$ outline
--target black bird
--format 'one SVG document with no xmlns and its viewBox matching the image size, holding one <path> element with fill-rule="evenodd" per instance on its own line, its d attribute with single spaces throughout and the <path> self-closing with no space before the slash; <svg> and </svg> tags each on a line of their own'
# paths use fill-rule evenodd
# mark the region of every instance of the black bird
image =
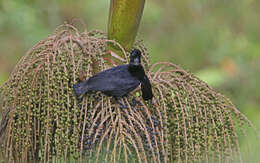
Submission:
<svg viewBox="0 0 260 163">
<path fill-rule="evenodd" d="M 113 96 L 121 105 L 121 107 L 127 107 L 119 99 L 127 95 L 141 84 L 142 98 L 145 100 L 149 100 L 153 98 L 152 88 L 149 80 L 145 73 L 143 68 L 141 64 L 141 53 L 139 49 L 134 49 L 130 55 L 130 63 L 128 64 L 120 65 L 113 68 L 102 71 L 86 80 L 79 83 L 73 85 L 76 96 L 80 99 L 80 97 L 86 93 L 100 91 L 109 96 Z"/>
</svg>

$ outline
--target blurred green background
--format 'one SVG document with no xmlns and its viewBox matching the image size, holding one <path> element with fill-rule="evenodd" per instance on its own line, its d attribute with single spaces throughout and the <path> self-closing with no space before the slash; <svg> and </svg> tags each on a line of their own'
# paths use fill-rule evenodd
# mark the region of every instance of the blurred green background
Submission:
<svg viewBox="0 0 260 163">
<path fill-rule="evenodd" d="M 151 55 L 152 62 L 161 61 L 170 61 L 179 65 L 208 83 L 211 86 L 231 99 L 236 106 L 250 119 L 260 132 L 260 17 L 260 0 L 254 0 L 147 0 L 146 3 L 138 37 L 144 40 L 148 48 Z M 109 6 L 109 0 L 0 0 L 0 84 L 2 84 L 8 77 L 15 65 L 26 52 L 30 48 L 38 42 L 46 37 L 59 25 L 65 21 L 69 21 L 73 18 L 79 18 L 83 19 L 89 30 L 94 29 L 100 29 L 106 31 Z M 240 137 L 242 148 L 242 152 L 245 157 L 245 162 L 260 162 L 260 140 L 255 137 L 253 130 L 248 130 L 248 137 Z"/>
</svg>

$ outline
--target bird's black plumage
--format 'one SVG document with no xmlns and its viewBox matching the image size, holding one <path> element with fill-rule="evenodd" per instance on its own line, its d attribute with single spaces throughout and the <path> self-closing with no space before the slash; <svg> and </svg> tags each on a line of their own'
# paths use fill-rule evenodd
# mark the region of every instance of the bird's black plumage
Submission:
<svg viewBox="0 0 260 163">
<path fill-rule="evenodd" d="M 145 73 L 143 68 L 141 64 L 141 53 L 138 49 L 134 49 L 130 55 L 130 63 L 128 64 L 122 65 L 109 69 L 103 71 L 91 77 L 85 81 L 73 85 L 76 96 L 79 97 L 84 94 L 89 92 L 93 92 L 100 91 L 109 96 L 113 96 L 118 100 L 122 97 L 127 95 L 141 84 L 141 88 L 143 100 L 147 100 L 152 99 L 153 95 L 151 85 L 149 80 Z"/>
</svg>

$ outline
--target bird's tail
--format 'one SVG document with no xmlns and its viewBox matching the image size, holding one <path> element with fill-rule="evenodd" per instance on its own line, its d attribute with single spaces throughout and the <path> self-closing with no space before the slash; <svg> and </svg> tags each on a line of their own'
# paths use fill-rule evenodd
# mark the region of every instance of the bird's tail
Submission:
<svg viewBox="0 0 260 163">
<path fill-rule="evenodd" d="M 142 97 L 144 100 L 149 100 L 153 98 L 153 94 L 151 85 L 149 80 L 147 76 L 145 74 L 143 81 L 141 81 L 141 85 Z"/>
<path fill-rule="evenodd" d="M 82 83 L 77 83 L 73 85 L 73 88 L 75 93 L 77 97 L 79 97 L 87 92 L 88 90 L 87 84 L 84 82 L 80 82 Z"/>
</svg>

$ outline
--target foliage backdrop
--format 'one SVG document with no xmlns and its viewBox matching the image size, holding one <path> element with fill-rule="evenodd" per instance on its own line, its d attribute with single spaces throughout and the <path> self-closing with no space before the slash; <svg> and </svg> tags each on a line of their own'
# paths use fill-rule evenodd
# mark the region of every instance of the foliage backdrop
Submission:
<svg viewBox="0 0 260 163">
<path fill-rule="evenodd" d="M 146 4 L 139 32 L 139 38 L 144 39 L 152 56 L 152 62 L 159 61 L 171 61 L 182 66 L 196 75 L 205 81 L 214 88 L 231 98 L 233 102 L 256 126 L 260 131 L 260 85 L 260 66 L 260 23 L 259 19 L 260 11 L 260 1 L 256 0 L 213 0 L 209 1 L 203 0 L 194 1 L 188 0 L 148 0 Z M 109 0 L 80 0 L 76 1 L 70 0 L 59 1 L 51 0 L 26 0 L 22 1 L 18 0 L 0 0 L 0 85 L 6 80 L 15 65 L 28 49 L 41 40 L 45 38 L 60 24 L 73 18 L 82 18 L 87 25 L 89 29 L 97 29 L 106 30 L 106 24 L 108 16 Z M 242 147 L 242 153 L 247 155 L 247 162 L 260 162 L 260 157 L 257 157 L 257 153 L 260 149 L 260 143 L 251 132 L 248 137 L 241 137 Z"/>
</svg>

